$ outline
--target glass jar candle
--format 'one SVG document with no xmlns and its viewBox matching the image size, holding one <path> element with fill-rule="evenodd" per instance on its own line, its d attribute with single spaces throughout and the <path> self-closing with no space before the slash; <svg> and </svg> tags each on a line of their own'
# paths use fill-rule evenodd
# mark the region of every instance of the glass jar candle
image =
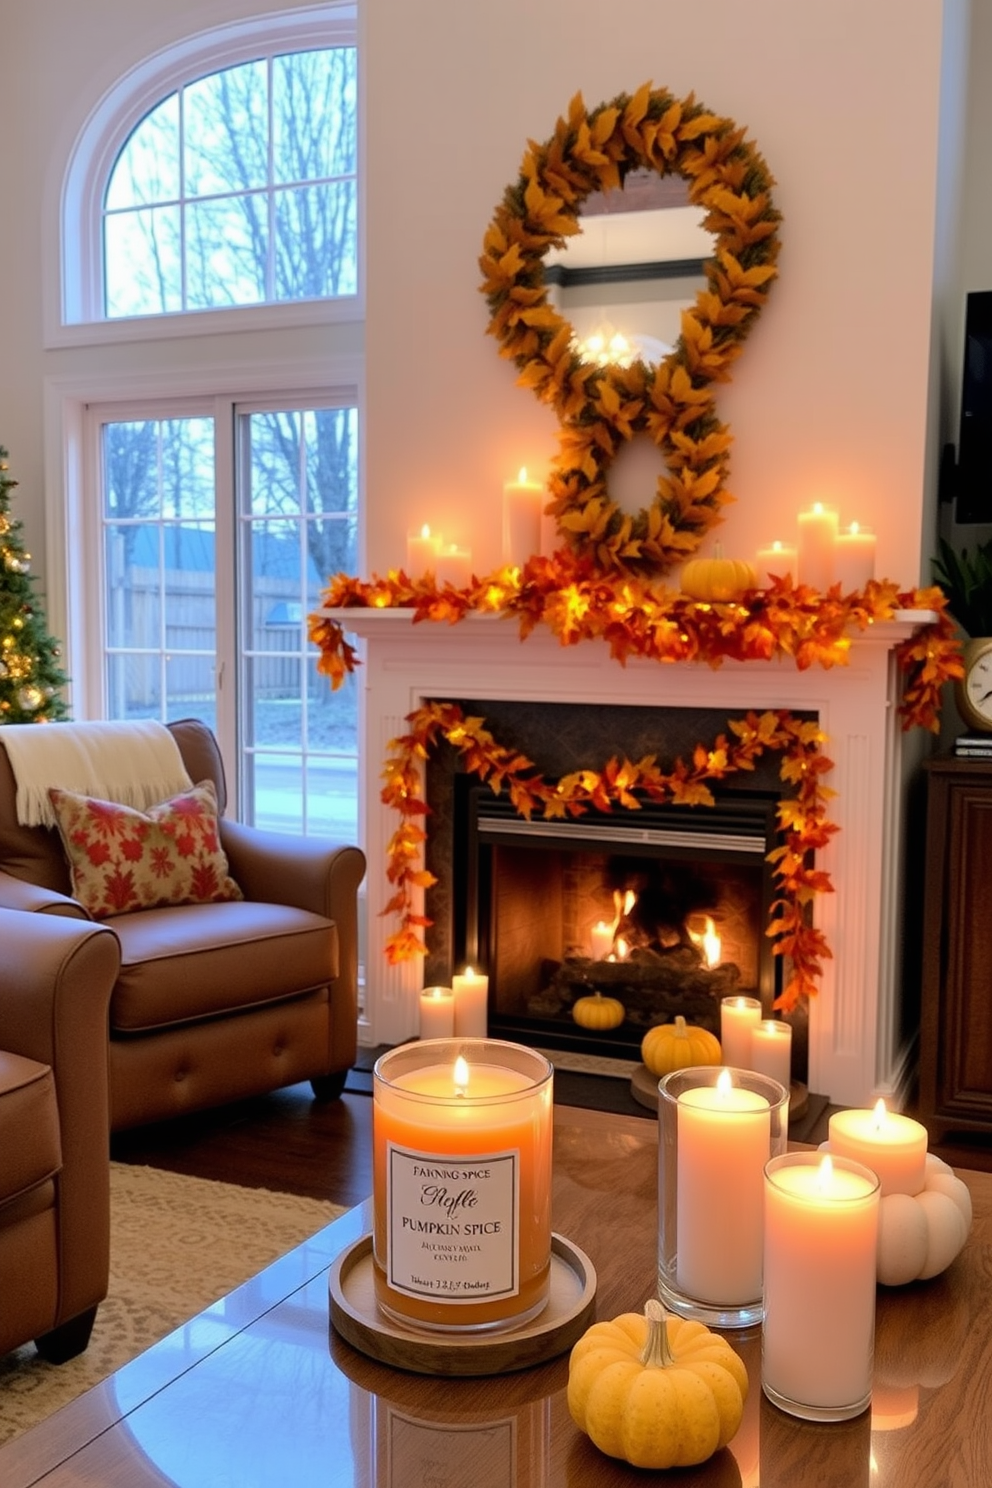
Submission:
<svg viewBox="0 0 992 1488">
<path fill-rule="evenodd" d="M 373 1271 L 377 1304 L 386 1315 L 409 1326 L 438 1330 L 510 1329 L 538 1315 L 548 1301 L 551 1263 L 552 1065 L 534 1050 L 498 1040 L 452 1038 L 400 1045 L 375 1062 L 373 1088 Z"/>
</svg>

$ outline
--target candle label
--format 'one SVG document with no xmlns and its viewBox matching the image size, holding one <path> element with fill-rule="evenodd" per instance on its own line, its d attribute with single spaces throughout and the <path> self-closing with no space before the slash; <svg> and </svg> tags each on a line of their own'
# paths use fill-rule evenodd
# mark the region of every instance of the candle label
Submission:
<svg viewBox="0 0 992 1488">
<path fill-rule="evenodd" d="M 389 1285 L 402 1293 L 454 1302 L 473 1302 L 518 1294 L 519 1151 L 514 1149 L 472 1158 L 430 1155 L 387 1142 L 387 1273 Z"/>
</svg>

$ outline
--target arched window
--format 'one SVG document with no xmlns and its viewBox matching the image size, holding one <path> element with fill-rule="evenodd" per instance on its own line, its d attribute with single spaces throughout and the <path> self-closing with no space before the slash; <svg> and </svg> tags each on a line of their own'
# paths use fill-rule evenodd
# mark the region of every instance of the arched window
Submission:
<svg viewBox="0 0 992 1488">
<path fill-rule="evenodd" d="M 182 86 L 155 106 L 130 134 L 110 173 L 103 208 L 104 311 L 108 318 L 351 295 L 356 292 L 356 56 L 354 47 L 342 46 L 271 56 L 214 72 Z"/>
<path fill-rule="evenodd" d="M 69 348 L 48 403 L 62 466 L 46 484 L 52 626 L 66 639 L 73 715 L 78 718 L 202 717 L 216 729 L 241 819 L 284 830 L 356 838 L 357 710 L 355 689 L 332 693 L 308 636 L 307 619 L 331 573 L 361 567 L 361 384 L 363 372 L 355 5 L 324 4 L 243 21 L 182 39 L 131 68 L 96 104 L 69 153 L 61 194 L 61 294 L 48 311 L 49 344 Z M 92 358 L 90 347 L 114 343 L 114 359 Z"/>
<path fill-rule="evenodd" d="M 59 320 L 63 327 L 244 308 L 355 301 L 359 293 L 357 87 L 354 5 L 325 5 L 226 26 L 177 43 L 131 70 L 98 104 L 81 133 L 69 166 L 62 198 L 62 288 Z"/>
</svg>

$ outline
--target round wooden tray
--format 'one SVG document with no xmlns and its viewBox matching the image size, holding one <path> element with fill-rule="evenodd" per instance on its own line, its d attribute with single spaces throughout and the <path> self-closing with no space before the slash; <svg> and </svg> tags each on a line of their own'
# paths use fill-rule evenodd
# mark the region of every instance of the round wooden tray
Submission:
<svg viewBox="0 0 992 1488">
<path fill-rule="evenodd" d="M 550 1296 L 547 1306 L 538 1317 L 516 1329 L 495 1333 L 435 1334 L 406 1328 L 381 1314 L 375 1302 L 372 1260 L 372 1238 L 369 1233 L 344 1250 L 331 1266 L 329 1276 L 330 1321 L 335 1331 L 356 1349 L 387 1364 L 418 1373 L 446 1376 L 498 1374 L 523 1369 L 558 1356 L 572 1346 L 593 1319 L 597 1284 L 596 1273 L 587 1255 L 557 1233 L 552 1236 Z"/>
<path fill-rule="evenodd" d="M 655 1075 L 642 1063 L 636 1067 L 631 1078 L 631 1096 L 641 1104 L 657 1112 L 659 1077 Z M 806 1113 L 808 1102 L 808 1088 L 805 1083 L 791 1082 L 789 1110 L 790 1119 L 797 1119 Z"/>
</svg>

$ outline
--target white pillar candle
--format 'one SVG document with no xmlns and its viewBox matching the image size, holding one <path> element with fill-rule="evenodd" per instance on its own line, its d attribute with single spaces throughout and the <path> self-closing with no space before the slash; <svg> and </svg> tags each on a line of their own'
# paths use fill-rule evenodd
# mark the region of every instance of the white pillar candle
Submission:
<svg viewBox="0 0 992 1488">
<path fill-rule="evenodd" d="M 454 544 L 439 547 L 434 566 L 438 585 L 449 583 L 458 589 L 468 587 L 472 577 L 472 553 L 470 549 L 463 549 Z"/>
<path fill-rule="evenodd" d="M 453 988 L 434 986 L 423 990 L 420 995 L 420 1039 L 449 1038 L 454 1035 L 454 1010 L 455 1004 Z"/>
<path fill-rule="evenodd" d="M 874 577 L 876 548 L 876 538 L 874 532 L 853 521 L 837 535 L 834 559 L 834 583 L 840 583 L 843 594 L 862 591 Z"/>
<path fill-rule="evenodd" d="M 689 1296 L 714 1305 L 741 1305 L 760 1297 L 762 1285 L 762 1240 L 763 1170 L 770 1157 L 770 1104 L 761 1094 L 733 1085 L 729 1071 L 723 1071 L 719 1083 L 687 1090 L 678 1096 L 677 1129 L 677 1279 L 680 1289 Z"/>
<path fill-rule="evenodd" d="M 540 482 L 528 480 L 526 468 L 521 468 L 517 479 L 503 484 L 503 560 L 505 564 L 521 565 L 541 550 L 541 525 L 542 509 L 545 502 L 545 491 Z"/>
<path fill-rule="evenodd" d="M 764 1222 L 762 1382 L 765 1393 L 777 1406 L 795 1415 L 816 1419 L 845 1419 L 861 1413 L 869 1403 L 872 1377 L 879 1193 L 877 1176 L 859 1164 L 814 1153 L 789 1153 L 771 1160 L 766 1168 Z"/>
<path fill-rule="evenodd" d="M 414 577 L 435 569 L 437 556 L 442 546 L 442 536 L 432 534 L 429 524 L 424 524 L 418 533 L 407 535 L 407 571 L 410 576 Z"/>
<path fill-rule="evenodd" d="M 766 1019 L 750 1026 L 750 1053 L 747 1067 L 756 1072 L 765 1074 L 776 1080 L 788 1091 L 791 1085 L 791 1060 L 792 1030 L 789 1024 L 777 1019 Z"/>
<path fill-rule="evenodd" d="M 797 569 L 797 581 L 824 594 L 834 582 L 834 567 L 838 520 L 836 511 L 817 501 L 809 511 L 800 513 L 798 518 Z"/>
<path fill-rule="evenodd" d="M 599 921 L 592 925 L 590 932 L 591 952 L 593 959 L 604 960 L 608 957 L 613 948 L 614 938 L 614 926 L 612 922 Z"/>
<path fill-rule="evenodd" d="M 466 972 L 453 976 L 454 1010 L 454 1033 L 456 1037 L 485 1037 L 488 1029 L 488 976 L 476 973 L 472 967 L 466 967 Z"/>
<path fill-rule="evenodd" d="M 750 1068 L 751 1030 L 761 1021 L 762 1009 L 760 1000 L 745 996 L 733 996 L 721 999 L 721 1043 L 723 1064 L 734 1068 L 745 1069 Z"/>
<path fill-rule="evenodd" d="M 768 546 L 758 550 L 755 563 L 758 588 L 769 588 L 772 577 L 784 579 L 788 577 L 795 581 L 797 566 L 797 551 L 795 545 L 788 545 L 776 539 Z"/>
<path fill-rule="evenodd" d="M 879 1100 L 873 1109 L 840 1111 L 831 1116 L 828 1125 L 828 1146 L 831 1154 L 861 1163 L 878 1174 L 881 1196 L 898 1193 L 914 1196 L 922 1192 L 926 1181 L 927 1131 L 923 1125 L 909 1117 L 887 1111 L 883 1100 Z"/>
</svg>

